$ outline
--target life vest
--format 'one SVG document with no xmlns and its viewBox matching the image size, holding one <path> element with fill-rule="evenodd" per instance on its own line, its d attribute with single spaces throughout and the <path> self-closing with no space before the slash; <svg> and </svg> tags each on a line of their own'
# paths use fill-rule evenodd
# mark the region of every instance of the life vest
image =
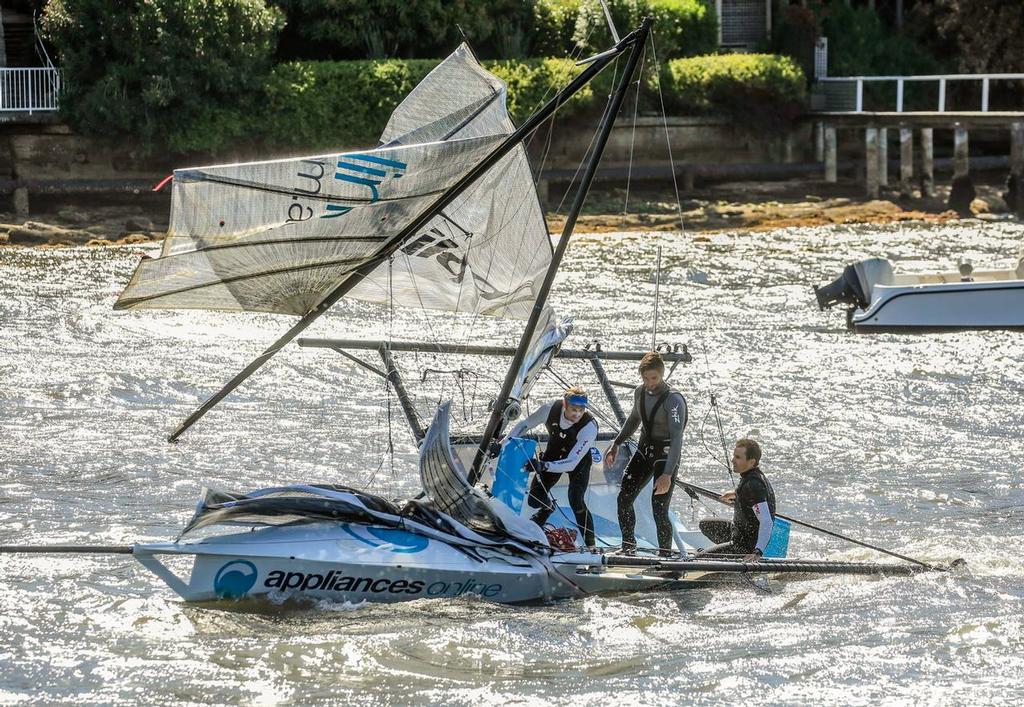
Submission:
<svg viewBox="0 0 1024 707">
<path fill-rule="evenodd" d="M 542 461 L 559 461 L 565 459 L 575 446 L 580 432 L 593 421 L 593 417 L 589 412 L 585 412 L 577 422 L 567 429 L 562 429 L 559 425 L 563 409 L 562 401 L 557 401 L 550 409 L 545 424 L 549 437 L 545 450 L 541 457 Z M 590 460 L 590 453 L 582 455 L 581 463 Z"/>
</svg>

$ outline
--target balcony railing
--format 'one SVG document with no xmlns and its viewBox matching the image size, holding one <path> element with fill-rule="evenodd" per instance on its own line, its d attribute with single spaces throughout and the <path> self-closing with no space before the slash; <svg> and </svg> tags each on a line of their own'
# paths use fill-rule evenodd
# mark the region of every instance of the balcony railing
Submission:
<svg viewBox="0 0 1024 707">
<path fill-rule="evenodd" d="M 18 112 L 31 113 L 57 110 L 61 84 L 61 77 L 57 68 L 0 68 L 0 112 Z"/>
<path fill-rule="evenodd" d="M 825 94 L 825 110 L 831 112 L 865 112 L 864 92 L 865 84 L 895 84 L 896 91 L 894 104 L 891 110 L 904 113 L 904 101 L 906 84 L 937 84 L 938 92 L 934 112 L 947 112 L 947 84 L 954 82 L 969 82 L 980 83 L 980 105 L 978 109 L 982 112 L 989 112 L 989 100 L 991 83 L 998 81 L 1024 81 L 1024 74 L 1016 73 L 1008 74 L 964 74 L 896 76 L 821 77 L 816 80 L 821 84 Z M 1024 99 L 1018 109 L 1024 109 Z"/>
</svg>

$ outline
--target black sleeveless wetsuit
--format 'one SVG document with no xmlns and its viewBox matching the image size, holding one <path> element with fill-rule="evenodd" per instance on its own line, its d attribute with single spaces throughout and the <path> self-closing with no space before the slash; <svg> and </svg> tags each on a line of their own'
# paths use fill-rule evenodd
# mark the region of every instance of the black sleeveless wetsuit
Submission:
<svg viewBox="0 0 1024 707">
<path fill-rule="evenodd" d="M 578 434 L 590 424 L 598 424 L 589 412 L 584 413 L 581 418 L 568 429 L 561 429 L 562 404 L 558 402 L 552 406 L 544 425 L 550 438 L 541 457 L 541 461 L 552 462 L 565 459 L 576 445 Z M 588 449 L 577 465 L 569 474 L 568 500 L 577 525 L 582 532 L 585 546 L 593 546 L 595 542 L 592 516 L 585 503 L 585 493 L 589 484 L 592 458 Z M 542 527 L 555 509 L 555 503 L 548 490 L 560 480 L 561 472 L 544 471 L 536 474 L 531 485 L 528 500 L 529 507 L 538 509 L 532 519 Z"/>
</svg>

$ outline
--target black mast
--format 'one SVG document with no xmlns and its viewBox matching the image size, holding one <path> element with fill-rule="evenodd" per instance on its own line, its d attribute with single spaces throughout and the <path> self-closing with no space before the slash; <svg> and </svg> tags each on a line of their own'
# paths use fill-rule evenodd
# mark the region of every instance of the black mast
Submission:
<svg viewBox="0 0 1024 707">
<path fill-rule="evenodd" d="M 618 46 L 626 42 L 632 42 L 632 48 L 622 75 L 603 116 L 594 148 L 570 210 L 564 227 L 543 282 L 500 392 L 493 406 L 491 414 L 468 476 L 469 484 L 475 484 L 480 478 L 484 458 L 492 440 L 502 426 L 517 373 L 523 362 L 539 321 L 553 282 L 600 161 L 608 138 L 646 43 L 652 22 L 651 18 L 645 17 L 638 29 L 622 40 Z"/>
<path fill-rule="evenodd" d="M 338 285 L 315 307 L 307 313 L 283 335 L 182 422 L 167 439 L 173 443 L 198 420 L 297 336 L 399 249 L 410 237 L 415 235 L 435 216 L 475 182 L 480 177 L 525 138 L 534 131 L 567 100 L 584 86 L 628 48 L 634 47 L 632 56 L 636 55 L 636 46 L 643 46 L 649 25 L 645 25 L 621 40 L 612 49 L 597 56 L 587 68 L 504 140 L 485 158 L 445 192 L 427 209 L 404 229 L 393 237 L 377 255 L 349 275 Z"/>
</svg>

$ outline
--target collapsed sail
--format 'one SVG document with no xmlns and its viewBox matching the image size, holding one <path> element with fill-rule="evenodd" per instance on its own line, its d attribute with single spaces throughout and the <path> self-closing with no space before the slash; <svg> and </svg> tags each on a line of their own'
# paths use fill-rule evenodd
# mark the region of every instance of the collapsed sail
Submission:
<svg viewBox="0 0 1024 707">
<path fill-rule="evenodd" d="M 143 259 L 114 308 L 186 308 L 283 313 L 304 316 L 361 267 L 378 259 L 390 242 L 515 130 L 506 110 L 506 85 L 481 67 L 464 44 L 430 73 L 393 112 L 376 149 L 310 157 L 177 170 L 174 174 L 170 226 L 160 257 Z M 550 242 L 523 145 L 517 145 L 472 185 L 352 289 L 346 296 L 404 306 L 526 318 L 552 254 Z"/>
</svg>

